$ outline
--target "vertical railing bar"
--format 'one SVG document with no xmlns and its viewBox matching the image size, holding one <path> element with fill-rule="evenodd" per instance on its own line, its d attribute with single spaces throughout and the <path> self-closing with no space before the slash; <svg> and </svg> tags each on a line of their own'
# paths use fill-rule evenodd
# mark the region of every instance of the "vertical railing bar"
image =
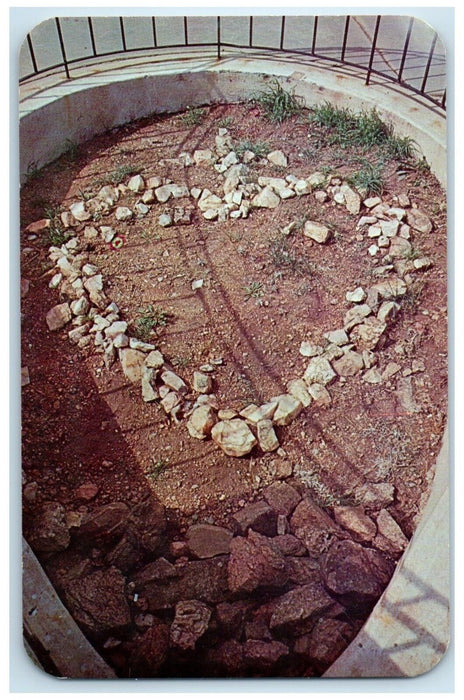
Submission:
<svg viewBox="0 0 464 700">
<path fill-rule="evenodd" d="M 55 19 L 59 40 L 61 51 L 65 69 L 66 77 L 70 79 L 69 67 L 68 66 L 64 43 L 60 22 L 57 16 Z"/>
<path fill-rule="evenodd" d="M 373 61 L 375 53 L 377 40 L 379 29 L 381 17 L 382 16 L 378 15 L 376 21 L 372 43 L 371 52 L 369 62 L 368 70 L 366 78 L 366 85 L 369 85 L 370 77 L 372 69 Z"/>
<path fill-rule="evenodd" d="M 30 34 L 27 34 L 27 41 L 29 49 L 31 59 L 33 66 L 34 73 L 38 73 L 38 68 L 34 51 L 32 41 Z"/>
<path fill-rule="evenodd" d="M 217 16 L 217 59 L 221 61 L 221 31 L 220 16 Z"/>
<path fill-rule="evenodd" d="M 184 40 L 185 46 L 188 46 L 189 45 L 188 40 L 188 29 L 187 16 L 184 16 L 183 18 L 184 30 Z"/>
<path fill-rule="evenodd" d="M 435 32 L 435 34 L 431 46 L 427 63 L 422 84 L 420 92 L 423 94 L 425 92 L 425 88 L 427 81 L 432 60 L 438 36 Z"/>
<path fill-rule="evenodd" d="M 253 44 L 253 18 L 254 17 L 250 16 L 249 21 L 249 47 L 252 48 Z"/>
<path fill-rule="evenodd" d="M 124 21 L 123 17 L 119 17 L 121 36 L 123 47 L 123 51 L 125 52 L 127 51 L 126 40 L 125 34 Z"/>
<path fill-rule="evenodd" d="M 96 57 L 97 55 L 96 45 L 94 31 L 93 25 L 91 17 L 88 17 L 88 24 L 91 41 L 93 56 Z"/>
<path fill-rule="evenodd" d="M 311 54 L 312 52 L 313 56 L 315 53 L 318 24 L 318 16 L 314 16 L 314 21 L 312 42 Z"/>
<path fill-rule="evenodd" d="M 345 56 L 346 46 L 349 28 L 350 18 L 349 14 L 346 18 L 345 25 L 343 40 L 341 56 L 341 62 L 344 62 Z"/>
<path fill-rule="evenodd" d="M 410 39 L 414 22 L 414 17 L 411 17 L 409 24 L 402 55 L 401 62 L 398 75 L 398 82 L 401 82 L 407 54 L 409 46 Z"/>
<path fill-rule="evenodd" d="M 154 48 L 157 48 L 157 38 L 156 23 L 156 19 L 153 15 L 152 18 L 152 28 L 153 40 Z"/>
<path fill-rule="evenodd" d="M 285 23 L 286 17 L 282 15 L 281 26 L 280 45 L 280 50 L 283 50 L 284 45 L 285 27 Z"/>
</svg>

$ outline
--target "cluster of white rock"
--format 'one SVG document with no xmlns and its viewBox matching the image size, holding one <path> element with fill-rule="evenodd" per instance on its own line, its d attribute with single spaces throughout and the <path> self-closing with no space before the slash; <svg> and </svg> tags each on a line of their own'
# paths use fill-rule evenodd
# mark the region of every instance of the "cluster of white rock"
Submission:
<svg viewBox="0 0 464 700">
<path fill-rule="evenodd" d="M 220 197 L 207 190 L 170 182 L 157 176 L 145 179 L 140 175 L 133 175 L 126 185 L 105 185 L 93 198 L 76 202 L 60 215 L 63 225 L 74 234 L 63 246 L 50 246 L 49 257 L 56 266 L 49 287 L 58 289 L 66 301 L 53 307 L 46 315 L 47 327 L 54 332 L 70 323 L 69 339 L 80 347 L 93 346 L 103 357 L 108 368 L 118 359 L 127 380 L 140 385 L 144 402 L 158 401 L 168 415 L 177 422 L 185 418 L 190 436 L 202 440 L 211 437 L 227 455 L 239 457 L 248 454 L 257 444 L 266 453 L 279 448 L 275 427 L 288 425 L 313 402 L 322 406 L 331 402 L 328 386 L 337 379 L 344 383 L 348 377 L 361 373 L 364 381 L 375 384 L 393 375 L 399 368 L 390 363 L 382 373 L 377 369 L 378 359 L 375 351 L 380 347 L 387 328 L 401 309 L 400 302 L 412 281 L 411 272 L 425 270 L 432 264 L 428 257 L 413 255 L 412 238 L 414 232 L 430 233 L 433 224 L 425 213 L 413 207 L 406 195 L 397 196 L 394 207 L 375 196 L 362 200 L 361 194 L 339 178 L 316 173 L 305 179 L 290 175 L 285 178 L 259 177 L 257 183 L 249 183 L 246 163 L 255 158 L 251 151 L 244 153 L 240 164 L 227 129 L 220 129 L 214 151 L 207 149 L 184 155 L 183 165 L 211 165 L 224 176 L 224 196 Z M 222 220 L 247 216 L 252 207 L 274 208 L 283 200 L 312 193 L 319 204 L 329 201 L 344 207 L 354 216 L 364 212 L 357 222 L 357 239 L 369 245 L 367 252 L 373 259 L 383 254 L 382 262 L 372 272 L 381 279 L 366 288 L 358 287 L 345 293 L 352 306 L 345 314 L 341 327 L 324 333 L 324 347 L 305 340 L 301 343 L 300 354 L 311 359 L 303 375 L 287 383 L 287 393 L 273 397 L 261 406 L 252 404 L 239 411 L 220 407 L 212 390 L 213 361 L 194 373 L 191 387 L 169 366 L 154 345 L 129 336 L 127 322 L 121 319 L 118 307 L 105 294 L 103 276 L 83 249 L 88 241 L 98 237 L 115 246 L 120 235 L 112 226 L 94 224 L 95 215 L 113 214 L 118 222 L 146 216 L 151 205 L 192 197 L 205 218 Z M 159 216 L 160 226 L 190 223 L 193 209 L 176 205 Z M 317 221 L 306 221 L 303 234 L 321 245 L 329 242 L 333 234 L 332 229 Z M 128 192 L 138 195 L 140 199 L 130 208 L 118 204 L 121 195 Z M 287 165 L 287 158 L 280 150 L 266 156 L 270 162 L 282 166 Z M 46 229 L 50 222 L 43 220 L 32 224 L 26 230 L 30 233 Z M 79 239 L 76 229 L 83 230 L 83 243 Z"/>
</svg>

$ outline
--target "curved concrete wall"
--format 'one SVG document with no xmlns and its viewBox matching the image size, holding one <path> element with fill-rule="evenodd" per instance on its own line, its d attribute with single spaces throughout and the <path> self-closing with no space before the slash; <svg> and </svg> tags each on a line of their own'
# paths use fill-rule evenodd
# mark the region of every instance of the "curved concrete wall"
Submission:
<svg viewBox="0 0 464 700">
<path fill-rule="evenodd" d="M 202 104 L 236 102 L 248 99 L 275 77 L 284 82 L 311 106 L 327 101 L 358 111 L 375 107 L 383 118 L 392 122 L 399 135 L 412 137 L 421 149 L 441 184 L 446 187 L 446 122 L 441 111 L 395 85 L 386 82 L 365 86 L 362 74 L 342 66 L 336 71 L 324 65 L 296 63 L 292 58 L 244 56 L 217 61 L 193 54 L 186 58 L 185 53 L 156 64 L 143 62 L 95 64 L 83 68 L 74 80 L 29 94 L 20 104 L 20 173 L 24 180 L 29 166 L 40 167 L 56 159 L 67 147 L 67 142 L 81 143 L 111 128 L 154 113 L 171 113 Z M 402 559 L 389 586 L 358 636 L 326 674 L 327 677 L 389 677 L 421 674 L 432 668 L 442 657 L 447 647 L 449 630 L 449 508 L 447 432 L 438 462 L 430 496 L 417 531 Z"/>
<path fill-rule="evenodd" d="M 260 90 L 274 77 L 286 81 L 290 89 L 303 98 L 308 107 L 327 101 L 358 111 L 375 107 L 381 116 L 392 122 L 399 135 L 413 137 L 442 185 L 446 186 L 446 123 L 442 111 L 392 83 L 373 78 L 370 87 L 364 84 L 364 73 L 340 66 L 337 71 L 323 63 L 299 63 L 290 58 L 283 60 L 281 56 L 226 58 L 220 61 L 192 56 L 188 58 L 184 52 L 178 59 L 152 64 L 134 64 L 121 60 L 119 64 L 98 65 L 80 76 L 25 98 L 20 105 L 20 172 L 23 179 L 30 165 L 41 167 L 59 156 L 66 149 L 66 140 L 81 143 L 111 128 L 154 113 L 177 112 L 189 106 L 244 101 Z"/>
</svg>

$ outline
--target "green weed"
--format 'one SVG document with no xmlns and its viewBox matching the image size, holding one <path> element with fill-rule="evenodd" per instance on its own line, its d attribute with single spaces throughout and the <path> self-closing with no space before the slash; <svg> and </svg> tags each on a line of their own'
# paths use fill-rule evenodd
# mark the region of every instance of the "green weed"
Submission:
<svg viewBox="0 0 464 700">
<path fill-rule="evenodd" d="M 384 187 L 382 170 L 382 166 L 378 164 L 374 165 L 368 162 L 366 162 L 363 168 L 355 173 L 346 180 L 365 195 L 372 194 L 377 195 L 381 195 Z"/>
<path fill-rule="evenodd" d="M 181 115 L 180 119 L 184 126 L 193 127 L 201 124 L 204 120 L 206 116 L 206 110 L 198 107 L 192 108 L 188 107 L 185 113 Z"/>
<path fill-rule="evenodd" d="M 296 96 L 293 91 L 288 91 L 283 88 L 277 80 L 274 80 L 268 88 L 251 98 L 251 102 L 258 105 L 263 108 L 266 118 L 273 122 L 281 123 L 295 115 L 300 114 L 303 109 L 303 104 L 301 99 Z"/>
<path fill-rule="evenodd" d="M 252 281 L 248 285 L 244 287 L 245 300 L 249 300 L 251 298 L 261 298 L 264 294 L 264 290 L 263 286 L 261 282 Z"/>
<path fill-rule="evenodd" d="M 259 141 L 255 142 L 248 140 L 242 140 L 236 144 L 235 149 L 236 154 L 240 159 L 246 151 L 250 151 L 254 153 L 258 157 L 265 157 L 271 150 L 271 146 L 266 142 L 261 142 Z"/>
<path fill-rule="evenodd" d="M 153 330 L 159 327 L 165 327 L 168 323 L 170 319 L 170 314 L 162 309 L 156 308 L 150 304 L 144 309 L 139 309 L 140 316 L 135 320 L 135 328 L 137 336 L 142 341 L 147 342 L 149 339 Z"/>
<path fill-rule="evenodd" d="M 151 464 L 146 471 L 147 476 L 155 480 L 164 472 L 169 468 L 170 462 L 168 458 L 161 458 L 159 459 L 151 458 L 152 463 Z"/>
<path fill-rule="evenodd" d="M 278 236 L 270 241 L 269 250 L 270 257 L 273 264 L 276 268 L 287 270 L 293 273 L 305 274 L 309 274 L 313 271 L 308 260 L 299 256 L 291 246 L 286 236 Z"/>
</svg>

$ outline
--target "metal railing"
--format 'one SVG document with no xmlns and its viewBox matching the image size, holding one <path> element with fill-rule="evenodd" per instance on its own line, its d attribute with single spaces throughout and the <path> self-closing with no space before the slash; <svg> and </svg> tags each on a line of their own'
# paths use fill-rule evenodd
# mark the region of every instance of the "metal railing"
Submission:
<svg viewBox="0 0 464 700">
<path fill-rule="evenodd" d="M 444 110 L 446 105 L 446 86 L 445 53 L 437 34 L 433 29 L 412 17 L 371 16 L 342 16 L 305 16 L 304 21 L 313 23 L 310 32 L 297 22 L 295 28 L 295 17 L 266 17 L 271 33 L 277 38 L 272 41 L 255 27 L 263 17 L 239 17 L 241 27 L 239 32 L 228 38 L 223 26 L 231 17 L 112 17 L 111 32 L 103 32 L 97 27 L 102 18 L 55 18 L 44 23 L 27 35 L 21 51 L 20 84 L 25 83 L 40 75 L 63 69 L 67 80 L 72 80 L 72 68 L 87 60 L 131 53 L 189 48 L 213 48 L 217 60 L 222 60 L 230 49 L 263 52 L 286 53 L 300 59 L 327 62 L 335 70 L 340 64 L 362 70 L 367 85 L 377 76 L 405 87 Z M 139 33 L 145 33 L 145 39 L 139 45 L 131 46 L 128 40 L 128 24 L 131 20 L 139 23 Z M 66 22 L 80 22 L 81 35 L 86 22 L 86 31 L 82 37 L 65 35 Z M 198 41 L 198 23 L 203 20 L 205 39 Z M 108 43 L 109 35 L 114 48 L 99 47 L 99 43 Z M 172 21 L 171 29 L 165 27 L 168 20 Z M 356 41 L 350 40 L 353 27 Z M 371 21 L 368 32 L 365 27 L 367 20 Z M 192 29 L 197 35 L 192 41 Z M 404 31 L 404 40 L 398 35 Z M 34 36 L 38 30 L 41 37 Z"/>
</svg>

